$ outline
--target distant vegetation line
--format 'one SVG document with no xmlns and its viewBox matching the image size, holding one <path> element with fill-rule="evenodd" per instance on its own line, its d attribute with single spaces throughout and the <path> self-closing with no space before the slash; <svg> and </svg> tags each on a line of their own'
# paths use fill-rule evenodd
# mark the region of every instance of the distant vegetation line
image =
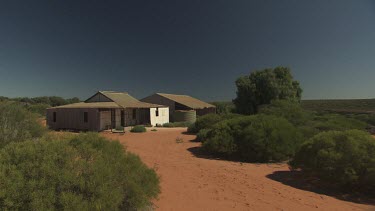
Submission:
<svg viewBox="0 0 375 211">
<path fill-rule="evenodd" d="M 304 109 L 316 111 L 328 111 L 342 113 L 375 113 L 375 99 L 330 99 L 324 100 L 301 100 L 301 104 Z M 218 102 L 210 102 L 217 106 L 219 112 L 221 111 L 225 112 L 235 108 L 234 104 L 230 101 L 222 101 Z"/>
<path fill-rule="evenodd" d="M 61 97 L 55 96 L 51 96 L 33 97 L 31 98 L 27 97 L 7 98 L 9 97 L 0 96 L 0 102 L 9 101 L 18 103 L 25 107 L 28 110 L 34 113 L 36 113 L 42 116 L 45 116 L 46 110 L 47 108 L 52 107 L 64 105 L 73 103 L 77 103 L 80 102 L 80 99 L 76 97 L 72 98 L 65 99 Z"/>
</svg>

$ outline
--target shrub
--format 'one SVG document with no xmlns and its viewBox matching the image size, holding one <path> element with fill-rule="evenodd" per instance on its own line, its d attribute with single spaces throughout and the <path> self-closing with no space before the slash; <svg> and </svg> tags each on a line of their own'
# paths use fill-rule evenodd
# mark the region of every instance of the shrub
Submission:
<svg viewBox="0 0 375 211">
<path fill-rule="evenodd" d="M 133 127 L 130 131 L 130 132 L 137 133 L 141 133 L 146 132 L 146 128 L 142 125 L 137 125 Z"/>
<path fill-rule="evenodd" d="M 122 126 L 118 126 L 114 129 L 117 131 L 124 131 L 124 127 Z"/>
<path fill-rule="evenodd" d="M 375 141 L 368 133 L 357 130 L 351 130 L 347 131 L 335 131 L 323 132 L 315 136 L 301 146 L 300 150 L 296 154 L 290 164 L 294 169 L 299 168 L 308 173 L 317 176 L 322 179 L 338 186 L 341 187 L 351 188 L 356 187 L 364 190 L 375 191 Z"/>
<path fill-rule="evenodd" d="M 231 102 L 212 102 L 211 104 L 215 105 L 216 107 L 216 113 L 219 114 L 229 114 L 235 112 L 235 105 Z"/>
<path fill-rule="evenodd" d="M 156 131 L 158 130 L 156 129 L 151 129 L 151 131 L 155 132 Z"/>
<path fill-rule="evenodd" d="M 327 131 L 332 130 L 341 131 L 353 129 L 363 130 L 367 127 L 366 123 L 359 120 L 354 119 L 345 117 L 345 116 L 338 114 L 324 114 L 322 115 L 316 116 L 312 123 L 312 126 L 320 131 Z"/>
<path fill-rule="evenodd" d="M 177 127 L 188 127 L 193 123 L 185 122 L 175 122 L 171 123 L 166 123 L 161 126 L 166 127 L 170 127 L 168 128 Z"/>
<path fill-rule="evenodd" d="M 291 123 L 296 126 L 299 126 L 304 124 L 308 121 L 312 120 L 314 116 L 312 112 L 310 112 L 303 110 L 299 102 L 290 101 L 284 100 L 275 100 L 277 101 L 272 101 L 271 104 L 267 105 L 264 106 L 259 108 L 259 113 L 267 114 L 268 115 L 272 115 L 285 118 L 286 119 Z"/>
<path fill-rule="evenodd" d="M 31 104 L 26 106 L 27 110 L 28 110 L 33 113 L 35 113 L 42 117 L 45 117 L 46 115 L 46 109 L 50 107 L 50 105 L 46 104 Z"/>
<path fill-rule="evenodd" d="M 299 131 L 290 123 L 286 119 L 278 117 L 265 115 L 254 115 L 225 120 L 216 124 L 211 131 L 208 131 L 206 135 L 206 139 L 203 143 L 203 147 L 210 152 L 226 156 L 231 156 L 236 157 L 241 160 L 255 162 L 276 162 L 286 160 L 294 155 L 295 151 L 303 140 Z"/>
<path fill-rule="evenodd" d="M 175 139 L 176 143 L 183 143 L 183 139 L 180 137 L 178 137 Z"/>
<path fill-rule="evenodd" d="M 30 112 L 17 103 L 7 102 L 3 103 L 0 103 L 0 149 L 9 143 L 14 142 L 19 142 L 40 137 L 44 134 L 45 128 L 38 121 L 37 115 Z"/>
<path fill-rule="evenodd" d="M 230 119 L 234 118 L 239 117 L 242 115 L 234 114 L 226 114 L 222 115 L 214 114 L 207 114 L 198 118 L 196 122 L 188 128 L 188 132 L 191 133 L 197 133 L 201 130 L 204 129 L 208 129 L 212 128 L 212 126 L 221 121 L 226 119 Z"/>
<path fill-rule="evenodd" d="M 208 135 L 208 133 L 212 130 L 210 129 L 204 129 L 200 130 L 197 134 L 197 136 L 196 141 L 203 142 L 207 139 Z"/>
<path fill-rule="evenodd" d="M 155 172 L 143 164 L 137 155 L 126 152 L 120 142 L 108 141 L 94 133 L 76 135 L 71 139 L 55 140 L 47 139 L 35 142 L 29 141 L 16 144 L 10 144 L 0 151 L 0 210 L 95 210 L 99 209 L 106 210 L 136 210 L 149 206 L 151 202 L 159 193 L 159 180 Z"/>
</svg>

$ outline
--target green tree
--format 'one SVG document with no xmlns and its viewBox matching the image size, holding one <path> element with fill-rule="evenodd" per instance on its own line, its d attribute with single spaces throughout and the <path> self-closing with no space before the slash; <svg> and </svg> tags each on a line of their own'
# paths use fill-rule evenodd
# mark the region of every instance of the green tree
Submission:
<svg viewBox="0 0 375 211">
<path fill-rule="evenodd" d="M 261 71 L 256 71 L 247 76 L 242 76 L 236 80 L 237 92 L 237 98 L 233 100 L 236 107 L 236 111 L 242 114 L 253 114 L 258 112 L 258 107 L 261 105 L 270 104 L 272 100 L 279 100 L 300 101 L 302 92 L 299 82 L 294 80 L 289 68 L 285 67 L 277 67 L 273 69 L 268 68 Z"/>
</svg>

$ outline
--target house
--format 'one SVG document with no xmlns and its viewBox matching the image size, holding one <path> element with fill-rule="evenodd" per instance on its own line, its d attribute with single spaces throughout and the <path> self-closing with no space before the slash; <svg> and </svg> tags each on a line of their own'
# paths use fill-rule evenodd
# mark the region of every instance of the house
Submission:
<svg viewBox="0 0 375 211">
<path fill-rule="evenodd" d="M 166 94 L 164 93 L 156 93 L 140 100 L 143 102 L 160 104 L 161 105 L 165 105 L 169 107 L 170 117 L 170 121 L 177 121 L 175 116 L 179 116 L 182 114 L 186 116 L 189 115 L 188 111 L 194 111 L 193 116 L 195 112 L 199 116 L 204 115 L 210 113 L 216 113 L 216 108 L 215 106 L 192 97 L 187 95 Z"/>
<path fill-rule="evenodd" d="M 168 123 L 169 121 L 169 110 L 168 106 L 141 102 L 125 92 L 99 91 L 84 102 L 55 107 L 47 109 L 47 124 L 50 129 L 58 130 L 61 129 L 91 131 L 99 131 L 103 130 L 142 124 L 152 125 Z"/>
</svg>

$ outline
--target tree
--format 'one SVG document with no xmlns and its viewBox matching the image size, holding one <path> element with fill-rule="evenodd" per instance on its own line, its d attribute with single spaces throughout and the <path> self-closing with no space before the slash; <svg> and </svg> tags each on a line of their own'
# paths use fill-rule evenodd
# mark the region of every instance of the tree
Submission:
<svg viewBox="0 0 375 211">
<path fill-rule="evenodd" d="M 269 68 L 261 71 L 256 71 L 252 73 L 248 76 L 242 76 L 236 80 L 237 92 L 237 98 L 233 100 L 236 107 L 237 112 L 244 114 L 253 114 L 258 112 L 258 107 L 261 105 L 270 104 L 272 100 L 284 100 L 300 102 L 302 91 L 300 87 L 299 82 L 294 80 L 289 68 L 285 67 L 277 67 L 273 69 Z"/>
</svg>

